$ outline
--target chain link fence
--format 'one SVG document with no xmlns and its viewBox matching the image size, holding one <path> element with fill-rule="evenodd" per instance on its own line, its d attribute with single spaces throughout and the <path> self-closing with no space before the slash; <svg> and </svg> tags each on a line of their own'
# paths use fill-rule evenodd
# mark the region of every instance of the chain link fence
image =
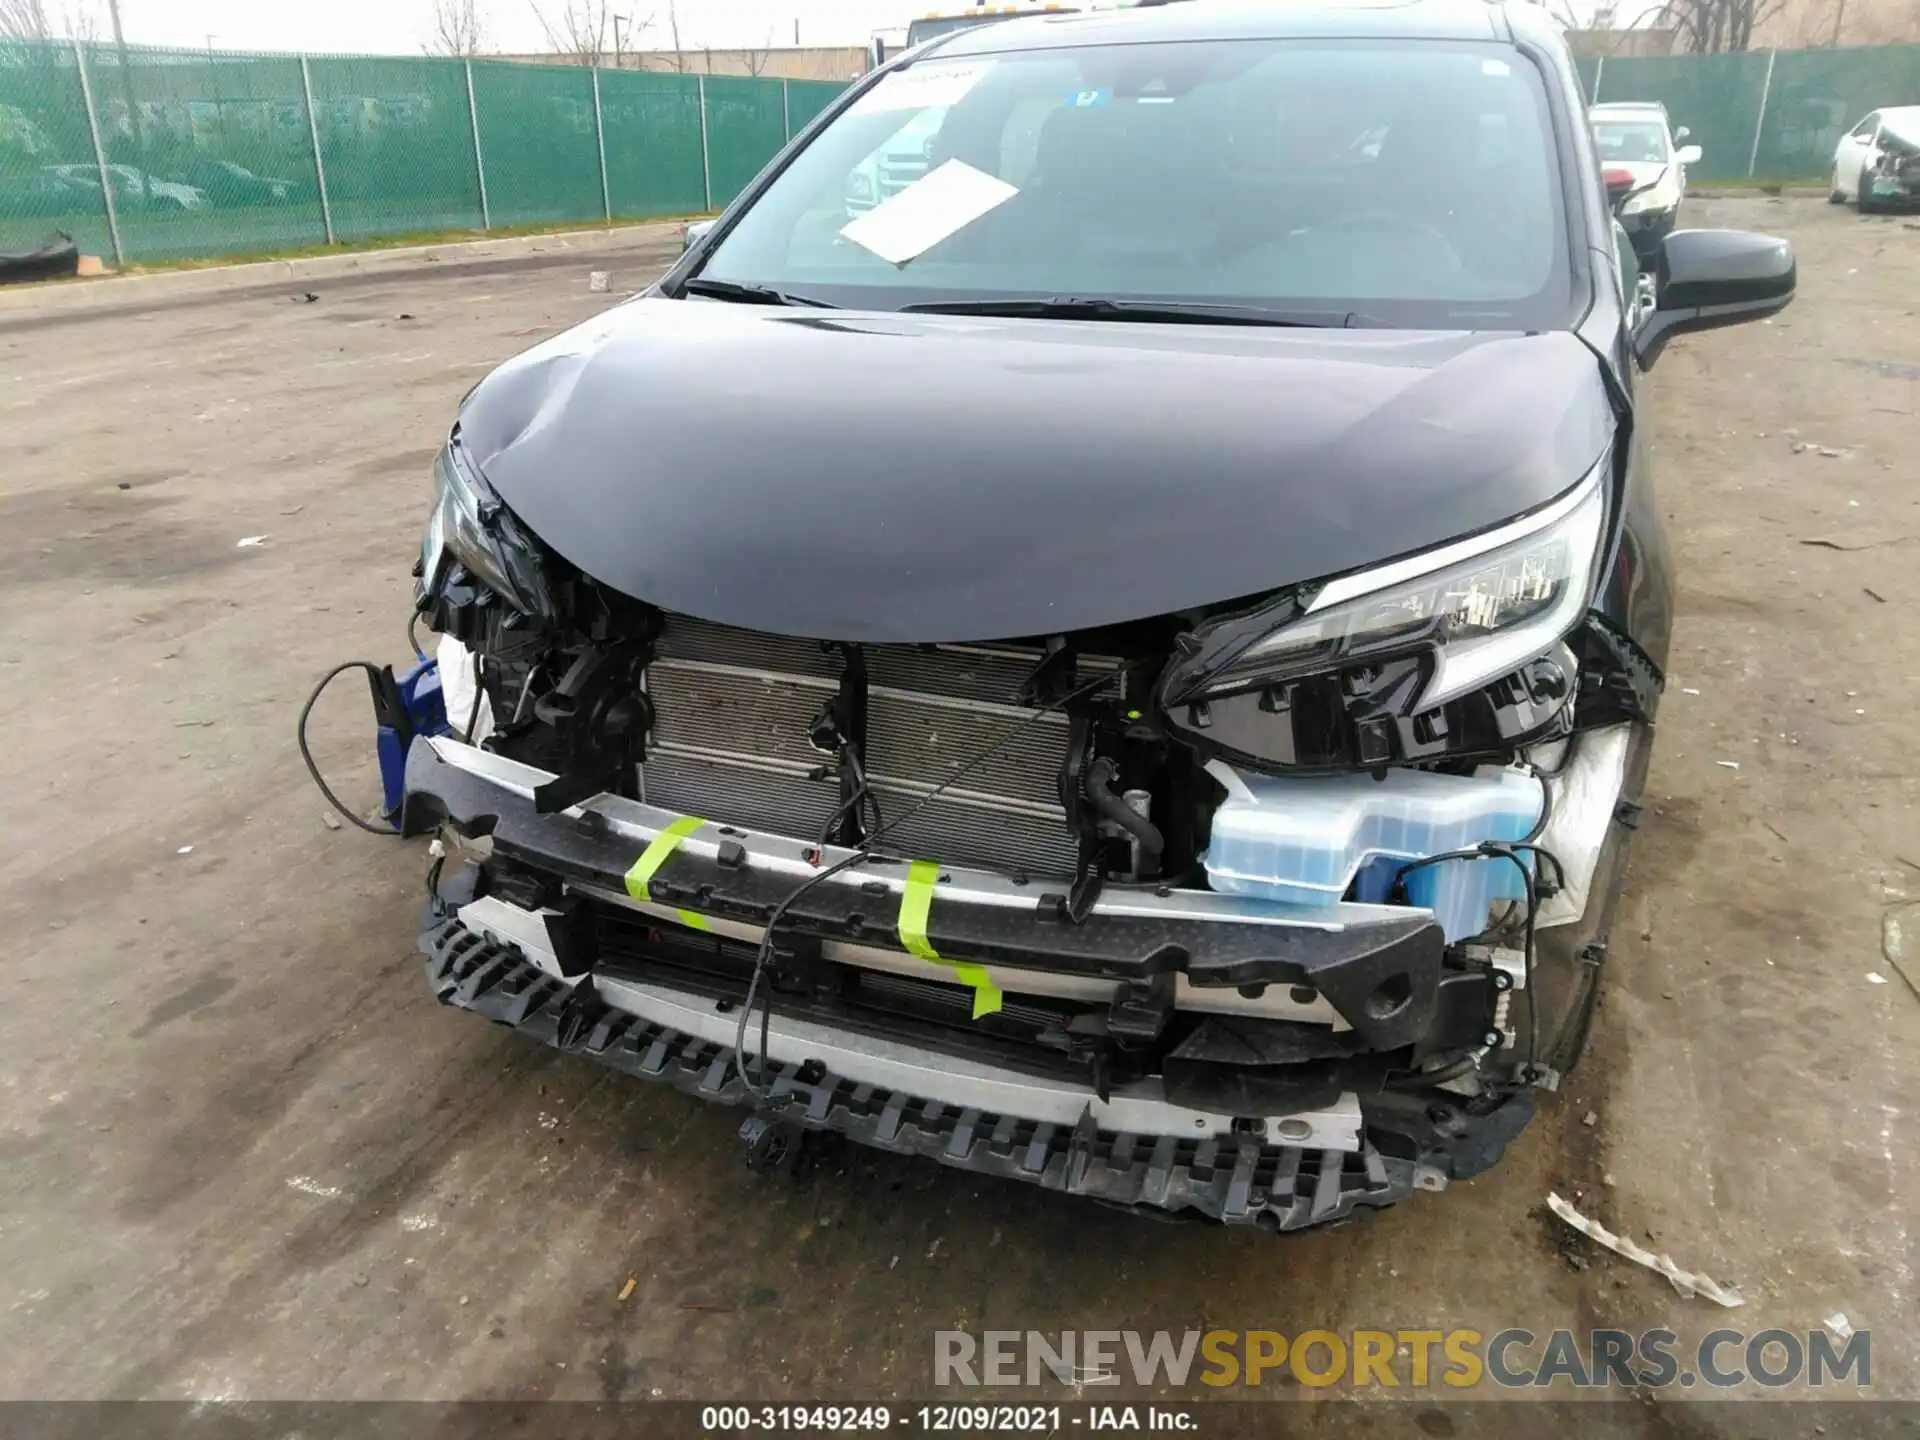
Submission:
<svg viewBox="0 0 1920 1440">
<path fill-rule="evenodd" d="M 831 82 L 675 74 L 429 58 L 309 57 L 54 43 L 0 42 L 0 249 L 27 248 L 59 230 L 115 262 L 157 262 L 273 252 L 382 237 L 697 213 L 722 207 L 844 87 Z M 1689 175 L 1698 181 L 1824 181 L 1838 137 L 1871 109 L 1920 102 L 1920 45 L 1872 48 L 1582 60 L 1581 77 L 1594 101 L 1659 100 L 1705 154 Z"/>
<path fill-rule="evenodd" d="M 646 218 L 714 210 L 729 202 L 782 146 L 845 87 L 833 82 L 667 74 L 455 59 L 268 55 L 58 43 L 0 42 L 0 249 L 26 249 L 60 230 L 116 263 L 161 262 L 275 252 L 392 236 Z"/>
<path fill-rule="evenodd" d="M 1689 142 L 1701 145 L 1704 159 L 1688 171 L 1689 181 L 1825 182 L 1830 178 L 1835 147 L 1841 136 L 1872 110 L 1920 103 L 1920 44 L 1795 51 L 1759 51 L 1736 54 L 1582 59 L 1579 70 L 1592 102 L 1656 101 L 1665 105 L 1672 123 L 1690 130 Z"/>
</svg>

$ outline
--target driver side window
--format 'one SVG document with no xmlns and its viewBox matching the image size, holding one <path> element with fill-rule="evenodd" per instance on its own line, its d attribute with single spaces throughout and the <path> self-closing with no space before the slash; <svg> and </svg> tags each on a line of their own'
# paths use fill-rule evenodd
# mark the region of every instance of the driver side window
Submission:
<svg viewBox="0 0 1920 1440">
<path fill-rule="evenodd" d="M 1869 140 L 1873 138 L 1878 129 L 1879 119 L 1878 112 L 1869 115 L 1849 133 L 1854 139 Z"/>
</svg>

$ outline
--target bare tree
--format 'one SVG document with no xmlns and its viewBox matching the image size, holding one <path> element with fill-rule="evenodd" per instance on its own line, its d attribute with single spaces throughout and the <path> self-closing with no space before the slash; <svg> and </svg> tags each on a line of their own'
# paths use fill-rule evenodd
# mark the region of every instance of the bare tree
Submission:
<svg viewBox="0 0 1920 1440">
<path fill-rule="evenodd" d="M 46 10 L 44 0 L 0 0 L 0 39 L 19 40 L 47 40 L 53 38 L 54 29 Z"/>
<path fill-rule="evenodd" d="M 1755 27 L 1777 15 L 1783 8 L 1784 0 L 1668 0 L 1661 19 L 1676 30 L 1681 45 L 1687 52 L 1698 54 L 1744 52 L 1750 48 Z"/>
<path fill-rule="evenodd" d="M 470 58 L 481 53 L 485 38 L 484 27 L 478 8 L 478 0 L 432 0 L 432 33 L 424 48 L 428 54 Z"/>
<path fill-rule="evenodd" d="M 672 68 L 675 73 L 684 73 L 686 68 L 684 52 L 682 48 L 677 18 L 677 7 L 676 0 L 668 0 L 668 15 L 672 48 Z"/>
<path fill-rule="evenodd" d="M 613 22 L 615 15 L 612 0 L 562 0 L 557 20 L 550 18 L 546 7 L 537 0 L 528 1 L 555 52 L 569 58 L 572 63 L 590 67 L 598 67 L 613 56 Z M 634 17 L 627 23 L 626 42 L 630 47 L 651 24 L 651 15 Z"/>
<path fill-rule="evenodd" d="M 0 0 L 0 39 L 31 40 L 73 39 L 90 43 L 99 37 L 100 18 L 89 0 L 73 0 L 58 10 L 50 10 L 47 0 Z"/>
<path fill-rule="evenodd" d="M 763 45 L 759 48 L 749 48 L 741 51 L 742 63 L 748 75 L 757 77 L 763 74 L 770 62 L 773 42 L 772 34 L 770 30 L 763 37 Z"/>
</svg>

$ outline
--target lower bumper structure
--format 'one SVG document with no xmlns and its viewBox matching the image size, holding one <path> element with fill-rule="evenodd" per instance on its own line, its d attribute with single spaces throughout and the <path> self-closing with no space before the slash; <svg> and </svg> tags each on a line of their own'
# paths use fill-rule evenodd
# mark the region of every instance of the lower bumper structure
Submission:
<svg viewBox="0 0 1920 1440">
<path fill-rule="evenodd" d="M 421 945 L 436 996 L 541 1042 L 711 1101 L 754 1109 L 748 1128 L 787 1125 L 1132 1209 L 1173 1212 L 1284 1231 L 1337 1220 L 1485 1170 L 1529 1119 L 1528 1092 L 1435 1089 L 1515 1042 L 1506 1020 L 1514 973 L 1448 958 L 1439 925 L 1422 909 L 1347 903 L 1311 908 L 1168 887 L 1115 890 L 1070 922 L 1057 896 L 989 872 L 875 858 L 817 887 L 785 913 L 765 964 L 766 1017 L 751 1020 L 747 1085 L 735 1054 L 741 1009 L 770 912 L 836 852 L 604 795 L 546 814 L 532 801 L 547 773 L 442 737 L 418 740 L 409 755 L 405 817 L 410 834 L 437 828 L 461 853 L 438 870 Z M 937 872 L 916 921 L 909 921 L 910 872 Z"/>
<path fill-rule="evenodd" d="M 1006 1114 L 859 1080 L 834 1070 L 817 1052 L 800 1061 L 772 1041 L 766 1073 L 779 1118 L 809 1130 L 837 1133 L 876 1148 L 1126 1207 L 1195 1212 L 1208 1218 L 1284 1231 L 1340 1219 L 1360 1207 L 1393 1204 L 1417 1187 L 1415 1162 L 1383 1156 L 1362 1140 L 1359 1108 L 1350 1098 L 1327 1114 L 1287 1118 L 1321 1127 L 1328 1147 L 1268 1142 L 1261 1134 L 1208 1133 L 1166 1134 L 1181 1116 L 1176 1106 L 1118 1094 L 1106 1103 L 1007 1071 L 995 1077 L 962 1062 L 921 1060 L 944 1094 L 970 1083 L 1003 1095 L 1012 1105 Z M 698 1098 L 738 1107 L 752 1103 L 730 1046 L 696 1033 L 702 1011 L 732 1031 L 732 1022 L 699 997 L 615 980 L 573 987 L 532 964 L 515 948 L 468 929 L 457 918 L 442 921 L 421 936 L 429 982 L 438 998 L 561 1050 L 590 1057 L 632 1076 L 662 1081 Z M 810 1046 L 859 1069 L 872 1048 L 829 1042 Z M 1070 1121 L 1059 1107 L 1069 1097 L 1081 1113 Z"/>
</svg>

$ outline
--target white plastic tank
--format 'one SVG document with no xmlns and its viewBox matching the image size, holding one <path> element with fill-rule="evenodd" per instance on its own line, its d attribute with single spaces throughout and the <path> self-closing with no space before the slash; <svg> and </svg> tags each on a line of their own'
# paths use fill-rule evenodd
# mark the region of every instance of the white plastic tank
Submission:
<svg viewBox="0 0 1920 1440">
<path fill-rule="evenodd" d="M 1519 867 L 1505 857 L 1449 860 L 1407 871 L 1407 863 L 1489 841 L 1520 842 L 1532 834 L 1543 812 L 1543 781 L 1529 771 L 1489 766 L 1465 777 L 1396 767 L 1377 780 L 1370 773 L 1316 778 L 1284 778 L 1245 773 L 1216 760 L 1206 768 L 1229 792 L 1215 813 L 1205 862 L 1209 883 L 1217 891 L 1303 905 L 1334 905 L 1352 889 L 1359 900 L 1384 902 L 1402 878 L 1409 904 L 1433 910 L 1451 943 L 1483 932 L 1493 901 L 1523 899 L 1526 887 Z"/>
</svg>

